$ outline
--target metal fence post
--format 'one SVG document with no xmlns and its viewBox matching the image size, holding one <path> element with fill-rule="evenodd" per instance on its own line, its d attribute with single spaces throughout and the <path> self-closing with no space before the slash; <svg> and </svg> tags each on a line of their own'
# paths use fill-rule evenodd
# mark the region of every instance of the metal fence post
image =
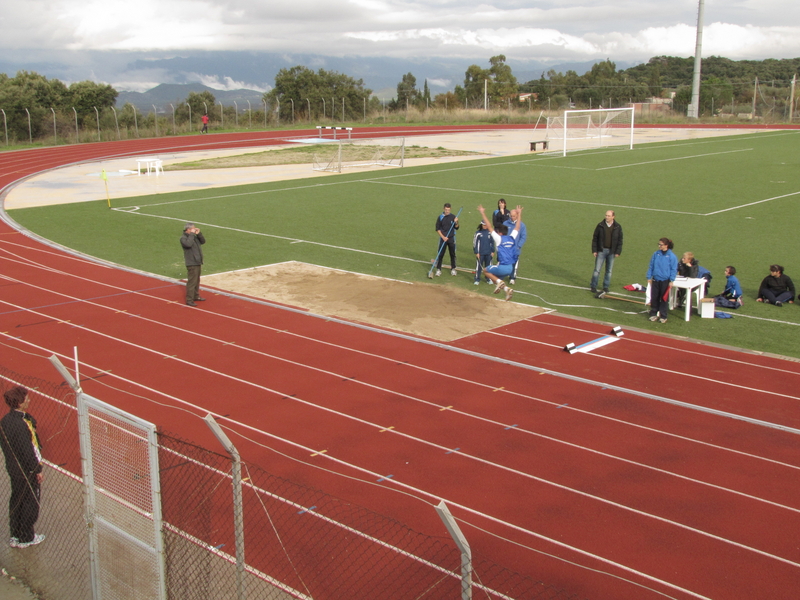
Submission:
<svg viewBox="0 0 800 600">
<path fill-rule="evenodd" d="M 471 600 L 472 596 L 472 567 L 471 550 L 469 544 L 443 500 L 438 505 L 434 507 L 457 546 L 461 553 L 461 567 L 462 575 L 461 584 L 462 592 L 461 596 L 462 600 Z"/>
<path fill-rule="evenodd" d="M 240 456 L 236 448 L 212 416 L 209 412 L 203 419 L 231 457 L 232 463 L 232 478 L 234 513 L 234 520 L 236 555 L 237 587 L 237 600 L 246 600 L 244 583 L 245 567 L 245 552 L 243 526 L 243 510 L 241 465 Z"/>
</svg>

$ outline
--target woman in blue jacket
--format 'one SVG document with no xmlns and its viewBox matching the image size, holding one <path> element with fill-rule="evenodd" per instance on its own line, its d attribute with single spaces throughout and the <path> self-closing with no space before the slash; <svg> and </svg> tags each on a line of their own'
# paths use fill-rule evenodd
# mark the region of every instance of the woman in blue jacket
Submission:
<svg viewBox="0 0 800 600">
<path fill-rule="evenodd" d="M 658 243 L 658 249 L 651 258 L 646 275 L 650 289 L 650 321 L 658 320 L 662 323 L 666 323 L 669 309 L 668 299 L 670 290 L 677 274 L 678 262 L 676 255 L 672 252 L 673 242 L 667 238 L 661 238 Z"/>
</svg>

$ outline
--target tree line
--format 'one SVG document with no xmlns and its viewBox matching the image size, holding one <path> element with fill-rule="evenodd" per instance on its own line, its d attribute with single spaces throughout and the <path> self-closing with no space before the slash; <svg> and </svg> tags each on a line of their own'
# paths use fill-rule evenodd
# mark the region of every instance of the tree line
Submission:
<svg viewBox="0 0 800 600">
<path fill-rule="evenodd" d="M 676 115 L 685 115 L 690 99 L 694 58 L 659 56 L 645 63 L 620 71 L 610 59 L 596 63 L 583 76 L 569 69 L 566 73 L 551 70 L 526 83 L 518 82 L 503 54 L 489 58 L 487 66 L 471 65 L 465 71 L 463 82 L 450 91 L 432 95 L 426 79 L 420 89 L 412 72 L 403 75 L 392 100 L 383 104 L 361 80 L 324 68 L 316 71 L 300 65 L 278 71 L 273 89 L 263 95 L 261 107 L 244 111 L 218 105 L 212 92 L 190 92 L 186 98 L 170 105 L 171 111 L 143 114 L 130 104 L 116 110 L 117 91 L 110 85 L 84 81 L 68 85 L 33 72 L 21 71 L 13 77 L 0 73 L 0 108 L 6 140 L 22 141 L 54 137 L 54 142 L 77 140 L 106 132 L 107 139 L 138 136 L 141 127 L 150 135 L 174 134 L 193 130 L 203 114 L 208 114 L 213 125 L 221 127 L 265 127 L 304 121 L 342 122 L 365 121 L 387 112 L 424 111 L 433 108 L 447 110 L 486 108 L 505 110 L 560 110 L 568 107 L 589 108 L 628 106 L 632 102 L 646 102 L 651 98 L 670 98 Z M 792 79 L 800 69 L 800 58 L 733 61 L 720 56 L 703 59 L 700 105 L 702 116 L 755 112 L 755 116 L 786 117 Z"/>
</svg>

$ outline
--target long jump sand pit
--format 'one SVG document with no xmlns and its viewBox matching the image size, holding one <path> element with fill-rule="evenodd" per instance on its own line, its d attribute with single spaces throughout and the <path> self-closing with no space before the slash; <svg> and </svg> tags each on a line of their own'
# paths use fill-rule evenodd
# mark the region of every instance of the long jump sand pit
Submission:
<svg viewBox="0 0 800 600">
<path fill-rule="evenodd" d="M 204 276 L 201 285 L 304 309 L 314 313 L 372 325 L 443 341 L 451 341 L 543 313 L 543 308 L 506 301 L 489 293 L 493 289 L 482 282 L 480 291 L 469 291 L 444 284 L 406 282 L 365 275 L 296 262 L 278 264 L 219 274 Z"/>
</svg>

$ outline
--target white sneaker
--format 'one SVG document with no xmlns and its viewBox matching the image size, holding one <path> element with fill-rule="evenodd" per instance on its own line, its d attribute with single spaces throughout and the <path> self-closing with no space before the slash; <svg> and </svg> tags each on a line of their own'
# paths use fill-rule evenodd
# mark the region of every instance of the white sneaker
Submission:
<svg viewBox="0 0 800 600">
<path fill-rule="evenodd" d="M 13 548 L 18 547 L 18 545 L 19 543 L 17 538 L 15 537 L 11 537 L 10 539 L 9 546 Z"/>
<path fill-rule="evenodd" d="M 514 290 L 511 288 L 506 288 L 505 291 L 505 300 L 508 301 L 510 300 L 513 294 Z"/>
<path fill-rule="evenodd" d="M 34 539 L 29 542 L 17 542 L 16 548 L 26 548 L 33 545 L 36 545 L 44 541 L 46 535 L 42 534 L 35 534 Z"/>
<path fill-rule="evenodd" d="M 480 281 L 476 281 L 478 280 L 474 281 L 474 285 L 479 285 L 480 283 Z"/>
<path fill-rule="evenodd" d="M 437 269 L 435 275 L 438 276 L 436 277 L 441 276 L 441 270 L 439 269 Z"/>
<path fill-rule="evenodd" d="M 498 294 L 505 286 L 505 284 L 503 280 L 498 280 L 495 289 L 493 293 Z"/>
<path fill-rule="evenodd" d="M 487 284 L 492 285 L 493 285 L 492 281 L 488 279 L 486 281 Z"/>
<path fill-rule="evenodd" d="M 452 270 L 451 268 L 451 274 L 452 276 L 456 276 L 457 275 L 457 271 L 454 267 Z"/>
<path fill-rule="evenodd" d="M 653 315 L 649 317 L 649 320 L 652 322 L 654 322 L 659 319 L 658 315 Z"/>
<path fill-rule="evenodd" d="M 515 279 L 510 279 L 509 282 L 512 285 L 516 284 L 515 283 Z"/>
</svg>

